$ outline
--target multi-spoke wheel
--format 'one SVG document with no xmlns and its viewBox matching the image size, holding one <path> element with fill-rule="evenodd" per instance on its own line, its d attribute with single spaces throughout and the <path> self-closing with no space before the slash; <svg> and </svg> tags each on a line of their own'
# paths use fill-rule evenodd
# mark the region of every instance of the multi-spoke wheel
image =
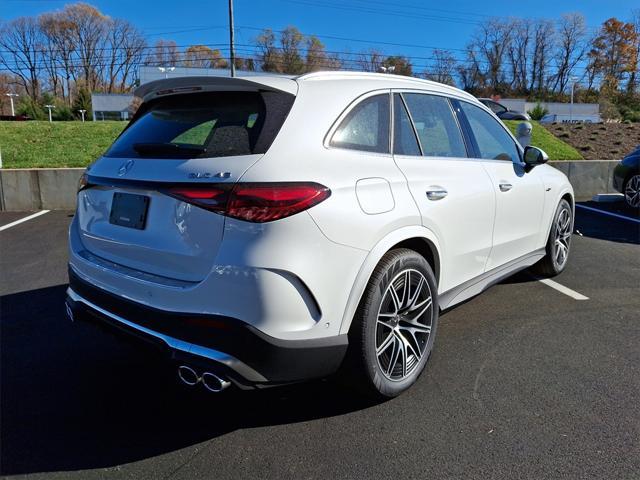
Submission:
<svg viewBox="0 0 640 480">
<path fill-rule="evenodd" d="M 414 383 L 424 368 L 432 349 L 438 320 L 438 306 L 436 281 L 429 263 L 420 255 L 414 251 L 406 249 L 398 249 L 387 253 L 372 274 L 349 332 L 349 353 L 345 367 L 349 370 L 350 381 L 364 387 L 378 396 L 391 397 L 398 395 Z"/>
<path fill-rule="evenodd" d="M 555 276 L 564 270 L 569 256 L 573 226 L 573 213 L 571 207 L 567 201 L 563 199 L 558 205 L 550 232 L 546 248 L 546 256 L 534 266 L 534 270 L 543 275 L 548 276 Z"/>
<path fill-rule="evenodd" d="M 561 269 L 563 269 L 568 258 L 570 244 L 572 232 L 572 221 L 570 209 L 561 209 L 556 221 L 555 227 L 554 252 L 556 265 Z"/>
<path fill-rule="evenodd" d="M 431 330 L 432 310 L 433 306 L 431 292 L 426 278 L 420 271 L 412 269 L 405 269 L 396 275 L 387 288 L 383 297 L 378 314 L 376 332 L 376 354 L 379 367 L 385 376 L 392 380 L 402 380 L 408 377 L 419 364 L 427 345 Z"/>
<path fill-rule="evenodd" d="M 640 174 L 637 174 L 628 179 L 624 191 L 625 199 L 628 205 L 633 208 L 640 208 Z"/>
</svg>

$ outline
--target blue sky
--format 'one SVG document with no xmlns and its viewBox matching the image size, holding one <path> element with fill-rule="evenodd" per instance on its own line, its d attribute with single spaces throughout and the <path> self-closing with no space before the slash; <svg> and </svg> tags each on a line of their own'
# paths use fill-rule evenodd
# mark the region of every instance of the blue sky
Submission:
<svg viewBox="0 0 640 480">
<path fill-rule="evenodd" d="M 561 14 L 578 11 L 585 15 L 588 26 L 594 29 L 611 16 L 628 19 L 633 8 L 640 8 L 637 0 L 498 0 L 483 2 L 471 0 L 453 1 L 385 0 L 235 0 L 236 36 L 240 57 L 261 28 L 281 29 L 289 25 L 296 25 L 303 33 L 318 34 L 330 51 L 355 52 L 375 48 L 387 54 L 404 54 L 412 57 L 417 71 L 429 61 L 418 57 L 428 57 L 433 47 L 452 50 L 457 57 L 463 54 L 456 49 L 463 49 L 478 22 L 491 16 L 506 16 L 557 19 Z M 160 38 L 173 39 L 179 46 L 197 43 L 225 45 L 228 40 L 227 25 L 227 0 L 88 0 L 105 14 L 128 19 L 144 31 L 151 43 Z M 63 8 L 66 0 L 0 0 L 0 18 L 5 20 L 24 15 L 31 15 Z"/>
</svg>

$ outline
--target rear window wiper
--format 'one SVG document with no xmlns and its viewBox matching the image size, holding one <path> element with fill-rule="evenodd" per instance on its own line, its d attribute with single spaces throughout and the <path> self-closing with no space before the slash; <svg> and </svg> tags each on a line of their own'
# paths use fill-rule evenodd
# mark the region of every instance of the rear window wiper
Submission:
<svg viewBox="0 0 640 480">
<path fill-rule="evenodd" d="M 143 156 L 160 154 L 161 155 L 169 155 L 174 154 L 182 156 L 187 155 L 198 155 L 206 153 L 207 149 L 201 146 L 172 143 L 133 143 L 133 149 L 139 154 Z"/>
</svg>

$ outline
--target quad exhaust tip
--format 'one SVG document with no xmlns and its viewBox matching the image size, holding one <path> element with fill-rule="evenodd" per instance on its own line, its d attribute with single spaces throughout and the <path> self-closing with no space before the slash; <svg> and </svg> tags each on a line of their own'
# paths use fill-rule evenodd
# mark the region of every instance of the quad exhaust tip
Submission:
<svg viewBox="0 0 640 480">
<path fill-rule="evenodd" d="M 226 379 L 211 372 L 204 372 L 200 375 L 192 368 L 185 365 L 178 366 L 178 376 L 183 383 L 189 386 L 194 386 L 200 383 L 209 391 L 215 393 L 221 392 L 230 386 L 231 382 Z"/>
</svg>

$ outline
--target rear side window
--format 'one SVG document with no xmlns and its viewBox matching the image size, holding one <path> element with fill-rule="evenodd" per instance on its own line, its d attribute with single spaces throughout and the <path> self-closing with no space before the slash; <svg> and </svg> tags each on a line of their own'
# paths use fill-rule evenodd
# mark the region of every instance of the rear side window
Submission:
<svg viewBox="0 0 640 480">
<path fill-rule="evenodd" d="M 433 95 L 413 93 L 403 94 L 403 95 L 412 117 L 424 156 L 443 157 L 466 157 L 467 155 L 463 137 L 447 98 Z"/>
<path fill-rule="evenodd" d="M 149 102 L 143 106 L 132 122 L 111 147 L 105 156 L 123 158 L 135 157 L 176 158 L 218 157 L 259 153 L 265 153 L 280 129 L 296 97 L 289 94 L 273 92 L 210 92 L 203 93 L 174 95 Z"/>
<path fill-rule="evenodd" d="M 417 156 L 421 156 L 420 148 L 409 116 L 401 96 L 398 94 L 394 94 L 394 153 L 400 155 Z"/>
<path fill-rule="evenodd" d="M 478 107 L 466 102 L 460 102 L 461 107 L 469 123 L 477 144 L 480 154 L 480 158 L 484 159 L 514 161 L 519 159 L 519 152 L 514 141 L 497 120 L 487 112 Z"/>
<path fill-rule="evenodd" d="M 342 121 L 332 137 L 330 144 L 333 147 L 382 153 L 389 153 L 389 122 L 390 111 L 388 94 L 383 94 L 370 97 L 362 101 L 353 108 Z"/>
</svg>

